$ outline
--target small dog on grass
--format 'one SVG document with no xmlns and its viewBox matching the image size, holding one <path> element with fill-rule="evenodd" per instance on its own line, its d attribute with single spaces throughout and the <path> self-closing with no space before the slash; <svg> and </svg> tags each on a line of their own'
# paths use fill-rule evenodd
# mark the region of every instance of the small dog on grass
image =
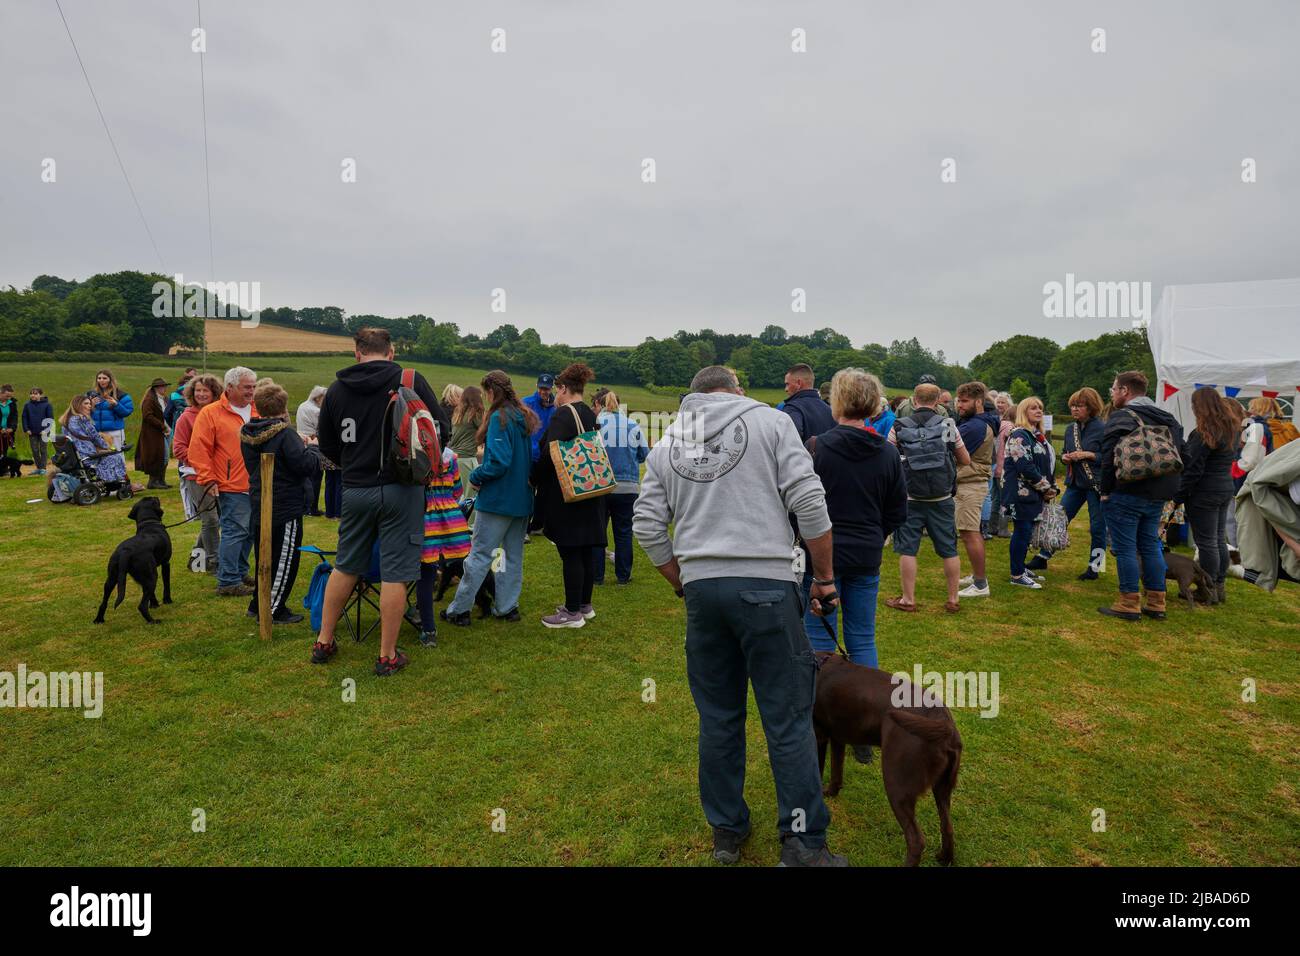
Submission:
<svg viewBox="0 0 1300 956">
<path fill-rule="evenodd" d="M 440 559 L 438 585 L 434 598 L 434 604 L 440 603 L 452 580 L 461 578 L 464 570 L 464 559 Z M 481 619 L 490 615 L 495 596 L 495 585 L 494 574 L 489 570 L 475 596 L 475 604 L 479 607 Z"/>
<path fill-rule="evenodd" d="M 1164 554 L 1166 565 L 1166 581 L 1177 581 L 1179 586 L 1178 597 L 1185 600 L 1190 610 L 1195 610 L 1197 601 L 1208 604 L 1216 593 L 1216 588 L 1203 568 L 1188 556 L 1170 551 Z M 1139 567 L 1142 560 L 1139 555 Z"/>
<path fill-rule="evenodd" d="M 828 742 L 831 749 L 831 778 L 823 793 L 830 798 L 838 794 L 842 786 L 845 745 L 871 745 L 881 747 L 881 768 L 886 795 L 907 841 L 906 865 L 918 866 L 925 843 L 915 817 L 917 800 L 931 789 L 941 822 L 942 844 L 937 860 L 946 866 L 954 860 L 954 840 L 949 808 L 961 761 L 962 740 L 950 712 L 938 700 L 927 706 L 894 706 L 895 691 L 903 691 L 910 702 L 913 698 L 910 681 L 898 688 L 889 672 L 855 664 L 833 652 L 817 652 L 818 668 L 813 714 L 820 770 L 824 771 Z"/>
<path fill-rule="evenodd" d="M 0 456 L 0 476 L 16 478 L 22 477 L 21 467 L 34 464 L 34 460 L 26 460 L 14 458 L 6 456 Z"/>
<path fill-rule="evenodd" d="M 159 497 L 147 497 L 137 500 L 127 516 L 136 522 L 136 534 L 120 543 L 109 560 L 102 601 L 94 620 L 96 624 L 104 623 L 108 600 L 115 587 L 118 594 L 113 608 L 120 606 L 125 598 L 127 578 L 133 578 L 142 588 L 142 597 L 137 609 L 149 624 L 162 623 L 150 615 L 149 609 L 160 606 L 155 592 L 159 568 L 163 583 L 163 604 L 171 604 L 170 585 L 170 562 L 172 554 L 172 542 L 162 522 L 163 509 Z"/>
</svg>

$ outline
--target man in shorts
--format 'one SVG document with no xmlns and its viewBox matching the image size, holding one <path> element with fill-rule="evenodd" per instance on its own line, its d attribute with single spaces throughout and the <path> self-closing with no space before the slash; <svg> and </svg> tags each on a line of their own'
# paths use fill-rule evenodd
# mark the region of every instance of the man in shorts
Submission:
<svg viewBox="0 0 1300 956">
<path fill-rule="evenodd" d="M 376 539 L 379 545 L 381 648 L 374 672 L 385 677 L 406 666 L 410 660 L 395 647 L 406 606 L 407 584 L 419 577 L 424 528 L 425 488 L 398 483 L 388 463 L 381 466 L 386 417 L 390 396 L 400 383 L 403 368 L 393 361 L 394 352 L 387 329 L 361 328 L 354 337 L 356 364 L 340 371 L 326 393 L 319 416 L 317 436 L 320 452 L 342 470 L 342 505 L 336 561 L 325 591 L 321 631 L 312 649 L 311 663 L 326 664 L 337 651 L 334 628 L 359 576 L 368 574 Z M 438 423 L 439 435 L 449 436 L 450 423 L 426 380 L 416 371 L 413 388 Z"/>
<path fill-rule="evenodd" d="M 915 591 L 917 561 L 922 531 L 928 533 L 936 552 L 943 561 L 948 593 L 945 608 L 950 613 L 958 612 L 960 565 L 957 548 L 955 505 L 958 466 L 970 466 L 970 456 L 961 440 L 956 421 L 936 410 L 941 390 L 931 382 L 917 385 L 911 399 L 911 412 L 896 421 L 892 437 L 899 450 L 908 487 L 908 515 L 906 523 L 893 534 L 893 549 L 900 557 L 901 595 L 885 602 L 887 606 L 905 612 L 916 612 Z"/>
<path fill-rule="evenodd" d="M 956 527 L 971 563 L 972 575 L 958 582 L 963 587 L 958 596 L 965 598 L 989 596 L 982 522 L 984 504 L 989 494 L 996 438 L 1000 425 L 997 414 L 985 410 L 986 386 L 981 382 L 967 382 L 957 388 L 956 408 L 959 434 L 970 457 L 970 463 L 957 469 Z"/>
</svg>

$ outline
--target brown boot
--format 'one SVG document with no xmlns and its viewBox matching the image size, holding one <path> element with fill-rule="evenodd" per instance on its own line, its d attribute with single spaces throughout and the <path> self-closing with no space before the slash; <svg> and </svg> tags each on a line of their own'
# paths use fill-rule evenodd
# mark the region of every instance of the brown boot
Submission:
<svg viewBox="0 0 1300 956">
<path fill-rule="evenodd" d="M 1146 606 L 1142 608 L 1141 613 L 1156 620 L 1166 620 L 1166 591 L 1146 591 Z"/>
<path fill-rule="evenodd" d="M 1099 614 L 1115 617 L 1126 621 L 1135 622 L 1141 620 L 1140 596 L 1138 592 L 1126 593 L 1122 592 L 1112 606 L 1097 609 Z"/>
</svg>

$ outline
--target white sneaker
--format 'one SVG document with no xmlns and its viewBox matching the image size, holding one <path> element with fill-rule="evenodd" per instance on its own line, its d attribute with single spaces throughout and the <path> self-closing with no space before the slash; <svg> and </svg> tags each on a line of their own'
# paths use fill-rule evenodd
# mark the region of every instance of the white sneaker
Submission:
<svg viewBox="0 0 1300 956">
<path fill-rule="evenodd" d="M 960 578 L 959 581 L 959 587 L 964 588 L 973 585 L 974 581 L 973 575 L 968 575 Z"/>
<path fill-rule="evenodd" d="M 983 597 L 990 596 L 990 589 L 987 584 L 982 588 L 976 587 L 972 580 L 970 584 L 959 591 L 959 598 Z"/>
<path fill-rule="evenodd" d="M 1028 572 L 1020 577 L 1010 577 L 1011 584 L 1029 589 L 1042 589 L 1042 585 Z"/>
</svg>

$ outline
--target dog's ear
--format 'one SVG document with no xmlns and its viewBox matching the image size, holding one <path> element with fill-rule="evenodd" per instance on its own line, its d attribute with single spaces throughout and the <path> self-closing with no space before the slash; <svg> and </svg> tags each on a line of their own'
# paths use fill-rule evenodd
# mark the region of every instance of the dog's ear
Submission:
<svg viewBox="0 0 1300 956">
<path fill-rule="evenodd" d="M 143 502 L 143 500 L 135 502 L 129 512 L 127 516 L 129 520 L 136 520 L 140 506 Z"/>
</svg>

